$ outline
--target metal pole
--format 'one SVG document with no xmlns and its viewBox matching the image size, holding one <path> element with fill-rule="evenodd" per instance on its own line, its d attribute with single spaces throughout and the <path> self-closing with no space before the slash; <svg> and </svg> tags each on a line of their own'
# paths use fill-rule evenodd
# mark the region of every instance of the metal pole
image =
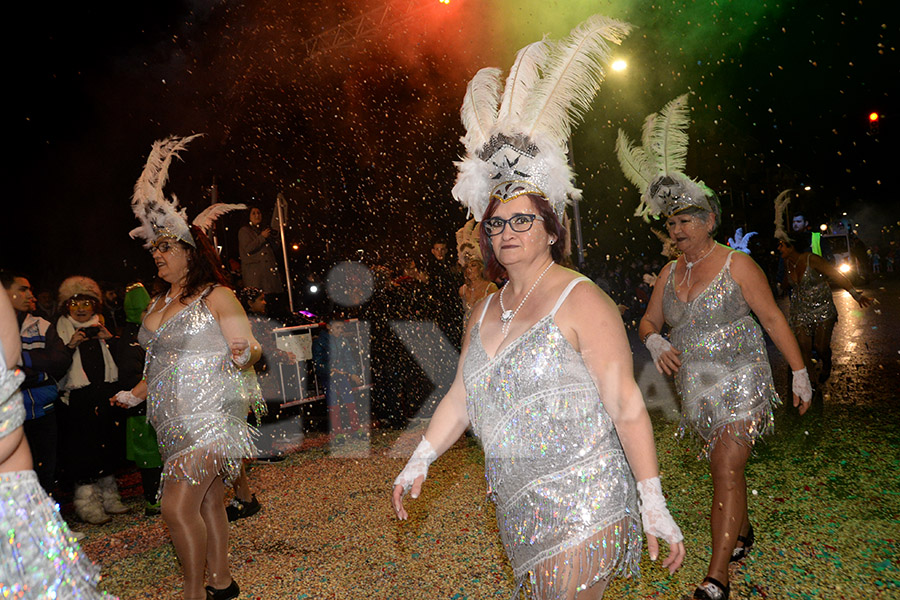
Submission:
<svg viewBox="0 0 900 600">
<path fill-rule="evenodd" d="M 583 241 L 580 212 L 578 197 L 573 199 L 573 218 L 576 240 L 576 260 L 579 271 L 583 270 L 584 266 Z M 568 159 L 571 167 L 574 173 L 575 165 L 573 151 L 573 139 L 570 135 L 568 142 L 569 146 Z"/>
<path fill-rule="evenodd" d="M 278 193 L 276 203 L 278 218 L 281 243 L 282 247 L 285 272 L 286 285 L 289 304 L 289 310 L 293 315 L 294 309 L 291 282 L 290 278 L 288 257 L 284 231 L 284 216 L 283 209 L 284 197 L 282 193 Z"/>
</svg>

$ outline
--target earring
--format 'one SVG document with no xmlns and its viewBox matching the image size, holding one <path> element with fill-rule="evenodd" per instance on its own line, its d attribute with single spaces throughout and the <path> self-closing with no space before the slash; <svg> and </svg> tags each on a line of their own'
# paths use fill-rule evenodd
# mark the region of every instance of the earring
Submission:
<svg viewBox="0 0 900 600">
<path fill-rule="evenodd" d="M 549 245 L 553 245 L 554 244 L 556 240 L 552 238 L 549 241 Z"/>
</svg>

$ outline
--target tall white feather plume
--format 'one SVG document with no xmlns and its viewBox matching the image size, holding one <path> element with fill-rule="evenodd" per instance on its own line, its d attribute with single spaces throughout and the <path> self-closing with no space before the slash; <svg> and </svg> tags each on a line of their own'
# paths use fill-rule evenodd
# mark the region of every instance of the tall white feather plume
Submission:
<svg viewBox="0 0 900 600">
<path fill-rule="evenodd" d="M 215 221 L 222 215 L 235 210 L 239 210 L 248 208 L 244 203 L 238 204 L 215 203 L 207 207 L 194 219 L 192 224 L 208 235 Z"/>
<path fill-rule="evenodd" d="M 610 43 L 619 43 L 627 35 L 631 28 L 628 24 L 601 16 L 595 15 L 574 29 L 570 36 L 554 45 L 544 66 L 542 77 L 536 82 L 523 110 L 522 129 L 531 139 L 537 134 L 541 134 L 561 146 L 565 144 L 573 126 L 588 109 L 605 73 L 604 68 L 610 57 Z"/>
<path fill-rule="evenodd" d="M 738 250 L 747 254 L 751 254 L 749 247 L 749 242 L 751 237 L 758 234 L 755 232 L 748 232 L 747 234 L 743 234 L 743 228 L 737 228 L 734 237 L 729 237 L 728 244 L 733 249 Z"/>
<path fill-rule="evenodd" d="M 791 189 L 786 189 L 777 196 L 774 203 L 775 209 L 775 218 L 774 222 L 775 226 L 775 238 L 786 242 L 793 243 L 787 231 L 786 217 L 788 208 L 791 198 Z"/>
<path fill-rule="evenodd" d="M 468 85 L 461 109 L 461 119 L 467 133 L 461 139 L 468 153 L 475 153 L 488 142 L 497 119 L 501 80 L 500 81 L 501 70 L 496 68 L 488 67 L 479 70 Z"/>
<path fill-rule="evenodd" d="M 497 121 L 501 130 L 507 134 L 516 131 L 527 99 L 532 90 L 535 83 L 540 77 L 540 69 L 546 59 L 550 47 L 546 38 L 528 45 L 518 51 L 514 64 L 510 69 L 503 91 Z"/>
<path fill-rule="evenodd" d="M 690 124 L 690 113 L 687 102 L 688 94 L 684 94 L 669 102 L 656 115 L 650 126 L 651 147 L 655 159 L 660 161 L 658 167 L 660 173 L 670 174 L 674 172 L 683 172 L 685 167 L 688 148 L 688 139 L 687 130 Z"/>
<path fill-rule="evenodd" d="M 157 237 L 156 229 L 168 230 L 190 244 L 191 239 L 187 224 L 186 212 L 183 208 L 179 210 L 177 198 L 173 195 L 171 202 L 166 199 L 163 190 L 168 178 L 168 170 L 173 158 L 178 157 L 178 153 L 186 148 L 188 143 L 203 134 L 198 134 L 182 138 L 172 137 L 157 141 L 153 145 L 142 172 L 135 185 L 131 204 L 135 215 L 142 225 L 130 232 L 131 237 L 142 237 L 149 243 Z"/>
<path fill-rule="evenodd" d="M 646 154 L 645 147 L 636 146 L 620 128 L 616 142 L 616 150 L 619 161 L 625 176 L 643 193 L 652 181 L 653 166 Z"/>
</svg>

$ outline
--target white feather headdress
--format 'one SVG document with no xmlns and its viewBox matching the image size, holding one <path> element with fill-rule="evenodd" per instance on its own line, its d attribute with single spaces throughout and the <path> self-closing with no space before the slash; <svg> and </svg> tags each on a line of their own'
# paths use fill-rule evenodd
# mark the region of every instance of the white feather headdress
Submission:
<svg viewBox="0 0 900 600">
<path fill-rule="evenodd" d="M 787 230 L 787 213 L 791 198 L 791 189 L 786 189 L 779 194 L 774 201 L 775 213 L 775 231 L 774 238 L 784 241 L 790 244 L 794 244 Z"/>
<path fill-rule="evenodd" d="M 642 146 L 637 146 L 619 129 L 616 145 L 617 155 L 624 174 L 641 191 L 641 201 L 635 214 L 647 220 L 648 216 L 671 215 L 691 207 L 697 207 L 719 214 L 720 210 L 714 193 L 701 181 L 693 180 L 684 174 L 689 140 L 686 132 L 690 124 L 690 114 L 687 101 L 689 96 L 685 94 L 667 103 L 661 110 L 646 117 L 642 130 Z"/>
<path fill-rule="evenodd" d="M 159 237 L 168 237 L 180 240 L 196 248 L 196 242 L 191 234 L 185 208 L 179 208 L 178 201 L 173 193 L 171 201 L 166 198 L 163 190 L 168 179 L 168 170 L 174 157 L 179 159 L 179 152 L 185 149 L 188 143 L 203 134 L 196 134 L 182 138 L 173 136 L 154 143 L 143 170 L 135 185 L 134 192 L 131 203 L 134 213 L 142 225 L 129 232 L 132 238 L 142 237 L 148 246 Z M 204 209 L 192 223 L 206 234 L 219 216 L 232 210 L 247 208 L 244 204 L 230 204 L 216 203 Z"/>
<path fill-rule="evenodd" d="M 461 119 L 467 133 L 461 138 L 468 155 L 456 164 L 459 171 L 453 195 L 480 222 L 491 199 L 495 197 L 505 202 L 524 194 L 537 194 L 547 199 L 558 216 L 562 216 L 569 199 L 580 197 L 580 190 L 574 187 L 574 174 L 566 158 L 567 140 L 573 127 L 588 109 L 605 75 L 605 64 L 610 60 L 610 44 L 619 44 L 632 28 L 626 23 L 595 15 L 574 29 L 566 39 L 556 42 L 542 40 L 521 48 L 503 86 L 500 69 L 482 68 L 469 83 L 461 110 Z"/>
</svg>

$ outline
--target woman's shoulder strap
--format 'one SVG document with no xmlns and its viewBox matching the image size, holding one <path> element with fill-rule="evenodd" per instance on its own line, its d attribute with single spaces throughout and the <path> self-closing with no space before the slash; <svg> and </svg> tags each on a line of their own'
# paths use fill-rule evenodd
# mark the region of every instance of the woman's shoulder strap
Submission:
<svg viewBox="0 0 900 600">
<path fill-rule="evenodd" d="M 584 276 L 580 276 L 570 281 L 559 297 L 556 303 L 550 312 L 551 319 L 556 313 L 571 291 L 577 284 L 583 281 L 590 282 L 590 279 Z"/>
</svg>

